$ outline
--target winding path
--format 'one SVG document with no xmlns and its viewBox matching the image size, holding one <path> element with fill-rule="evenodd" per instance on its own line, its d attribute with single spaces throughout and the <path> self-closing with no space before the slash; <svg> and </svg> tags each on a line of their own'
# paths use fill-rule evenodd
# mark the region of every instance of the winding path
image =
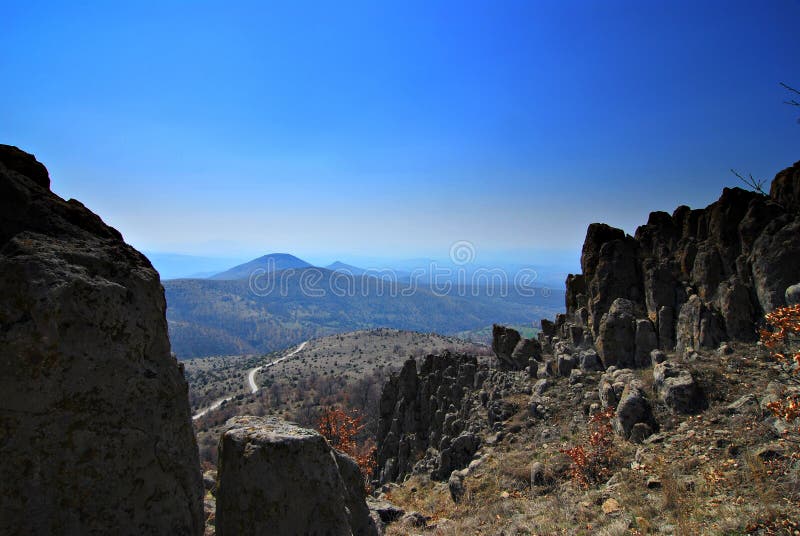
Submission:
<svg viewBox="0 0 800 536">
<path fill-rule="evenodd" d="M 305 347 L 308 341 L 304 341 L 296 348 L 284 356 L 276 360 L 261 366 L 249 370 L 247 378 L 248 382 L 248 386 L 252 394 L 257 393 L 260 388 L 255 382 L 255 375 L 259 370 L 268 368 L 286 360 L 298 353 Z M 225 402 L 233 399 L 236 395 L 224 397 L 217 400 L 211 405 L 192 416 L 192 419 L 195 420 L 200 418 L 209 412 L 218 408 Z"/>
<path fill-rule="evenodd" d="M 255 375 L 259 370 L 268 368 L 288 359 L 302 350 L 306 345 L 308 341 L 304 341 L 294 350 L 283 357 L 262 366 L 256 367 L 250 370 L 248 374 L 248 383 L 252 394 L 255 394 L 260 388 L 255 382 Z"/>
</svg>

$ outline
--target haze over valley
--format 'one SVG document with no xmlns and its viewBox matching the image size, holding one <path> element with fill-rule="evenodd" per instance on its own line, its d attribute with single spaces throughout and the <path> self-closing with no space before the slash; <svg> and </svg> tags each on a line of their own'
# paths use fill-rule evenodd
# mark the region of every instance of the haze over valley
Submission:
<svg viewBox="0 0 800 536">
<path fill-rule="evenodd" d="M 565 306 L 563 290 L 539 283 L 537 272 L 531 268 L 522 268 L 515 272 L 485 269 L 469 265 L 428 263 L 411 270 L 365 269 L 339 263 L 319 268 L 290 254 L 269 254 L 204 278 L 163 280 L 168 307 L 167 315 L 173 351 L 182 359 L 207 356 L 264 353 L 282 349 L 308 339 L 337 333 L 381 327 L 456 335 L 479 342 L 489 342 L 486 329 L 496 322 L 535 328 L 541 318 L 551 318 Z"/>
</svg>

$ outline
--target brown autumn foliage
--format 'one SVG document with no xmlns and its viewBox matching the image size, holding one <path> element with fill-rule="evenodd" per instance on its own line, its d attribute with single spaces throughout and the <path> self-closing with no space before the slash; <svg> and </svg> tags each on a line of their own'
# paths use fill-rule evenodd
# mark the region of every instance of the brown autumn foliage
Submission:
<svg viewBox="0 0 800 536">
<path fill-rule="evenodd" d="M 615 455 L 613 448 L 613 439 L 612 428 L 610 423 L 615 411 L 612 406 L 591 416 L 589 423 L 588 437 L 585 444 L 580 444 L 569 449 L 560 450 L 572 459 L 572 464 L 570 468 L 570 474 L 575 482 L 584 488 L 588 488 L 590 485 L 605 481 L 611 476 Z"/>
<path fill-rule="evenodd" d="M 764 329 L 760 331 L 762 344 L 773 352 L 772 357 L 781 367 L 785 373 L 784 379 L 786 383 L 800 385 L 800 304 L 779 308 L 766 315 L 765 319 L 771 329 Z M 800 395 L 796 392 L 788 392 L 783 399 L 771 403 L 767 406 L 774 415 L 792 426 L 798 425 L 792 429 L 796 440 L 800 439 Z"/>
<path fill-rule="evenodd" d="M 359 466 L 366 482 L 370 480 L 376 468 L 376 461 L 375 457 L 376 447 L 372 437 L 360 442 L 358 438 L 365 427 L 362 416 L 349 413 L 342 409 L 334 407 L 328 407 L 323 410 L 318 422 L 317 429 L 330 443 L 333 447 L 353 458 Z"/>
</svg>

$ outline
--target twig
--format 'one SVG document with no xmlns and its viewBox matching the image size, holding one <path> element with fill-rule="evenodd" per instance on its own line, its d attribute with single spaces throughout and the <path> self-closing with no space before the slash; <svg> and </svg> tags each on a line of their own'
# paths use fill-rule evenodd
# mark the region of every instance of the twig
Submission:
<svg viewBox="0 0 800 536">
<path fill-rule="evenodd" d="M 731 168 L 731 172 L 745 184 L 749 187 L 754 191 L 764 196 L 768 195 L 763 188 L 766 181 L 764 180 L 758 180 L 753 177 L 752 174 L 749 174 L 749 178 L 745 178 L 735 170 Z"/>
</svg>

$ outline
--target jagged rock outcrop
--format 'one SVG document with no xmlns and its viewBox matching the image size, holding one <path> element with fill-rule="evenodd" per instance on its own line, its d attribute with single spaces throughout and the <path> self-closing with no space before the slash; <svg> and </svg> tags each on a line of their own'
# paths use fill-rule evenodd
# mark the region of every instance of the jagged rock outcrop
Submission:
<svg viewBox="0 0 800 536">
<path fill-rule="evenodd" d="M 619 324 L 611 317 L 605 330 L 613 329 L 625 336 L 614 350 L 620 354 L 616 361 L 624 366 L 647 364 L 646 347 L 654 344 L 662 350 L 712 348 L 726 340 L 754 341 L 764 314 L 787 303 L 786 289 L 800 279 L 800 166 L 799 162 L 775 176 L 768 196 L 736 188 L 725 188 L 718 201 L 703 209 L 693 210 L 685 206 L 678 207 L 673 213 L 653 212 L 645 225 L 639 227 L 633 237 L 605 224 L 589 225 L 581 256 L 581 274 L 567 276 L 566 314 L 558 315 L 554 323 L 543 324 L 539 339 L 544 349 L 554 347 L 553 338 L 571 342 L 571 329 L 581 327 L 597 339 L 598 350 L 606 365 L 616 360 L 609 351 L 603 351 L 611 338 L 603 336 L 604 321 L 617 299 L 628 300 L 636 321 L 647 319 L 651 324 L 636 324 L 641 350 L 631 358 L 628 318 Z"/>
<path fill-rule="evenodd" d="M 381 483 L 397 480 L 410 473 L 416 464 L 430 448 L 438 453 L 431 469 L 431 474 L 434 479 L 446 480 L 454 469 L 460 469 L 469 461 L 481 442 L 466 429 L 471 407 L 467 396 L 479 387 L 484 376 L 476 373 L 478 367 L 476 357 L 451 354 L 447 352 L 441 355 L 429 355 L 424 359 L 418 374 L 415 359 L 408 359 L 398 375 L 392 376 L 384 386 L 380 401 L 377 441 L 378 445 L 377 459 Z"/>
<path fill-rule="evenodd" d="M 271 417 L 233 417 L 226 424 L 219 444 L 219 486 L 217 491 L 216 532 L 219 536 L 247 534 L 276 536 L 301 534 L 352 535 L 377 535 L 378 531 L 367 507 L 363 480 L 356 461 L 333 449 L 320 433 Z"/>
<path fill-rule="evenodd" d="M 166 304 L 158 275 L 145 257 L 124 242 L 120 234 L 76 200 L 65 201 L 50 191 L 48 171 L 35 158 L 13 147 L 0 146 L 0 385 L 0 533 L 36 535 L 65 534 L 156 534 L 195 535 L 203 534 L 202 483 L 197 448 L 192 430 L 186 384 L 180 366 L 170 352 L 165 315 Z"/>
</svg>

